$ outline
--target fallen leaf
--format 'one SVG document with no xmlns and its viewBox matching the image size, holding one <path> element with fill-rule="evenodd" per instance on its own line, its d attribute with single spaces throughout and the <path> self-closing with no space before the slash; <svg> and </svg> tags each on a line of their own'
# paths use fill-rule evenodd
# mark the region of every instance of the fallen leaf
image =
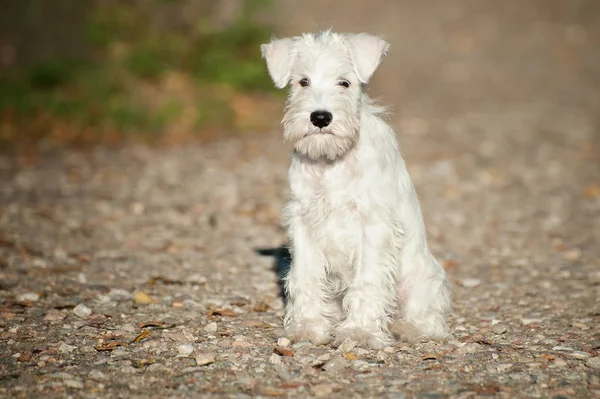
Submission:
<svg viewBox="0 0 600 399">
<path fill-rule="evenodd" d="M 172 306 L 176 308 L 180 308 L 183 307 L 183 302 L 176 301 L 172 303 Z"/>
<path fill-rule="evenodd" d="M 151 331 L 147 330 L 144 330 L 133 339 L 132 343 L 137 343 L 141 341 L 146 338 L 150 337 L 152 335 Z"/>
<path fill-rule="evenodd" d="M 455 267 L 459 264 L 455 261 L 451 260 L 445 260 L 443 263 L 443 268 L 447 270 Z"/>
<path fill-rule="evenodd" d="M 584 191 L 584 195 L 589 198 L 598 198 L 596 197 L 600 196 L 600 187 L 592 184 L 587 186 Z"/>
<path fill-rule="evenodd" d="M 229 309 L 212 309 L 208 312 L 207 317 L 219 316 L 232 317 L 238 316 L 237 315 L 233 310 Z"/>
<path fill-rule="evenodd" d="M 546 359 L 548 361 L 553 361 L 555 360 L 555 356 L 550 354 L 541 354 L 539 357 Z"/>
<path fill-rule="evenodd" d="M 149 304 L 153 303 L 153 302 L 152 298 L 145 293 L 143 292 L 136 292 L 134 295 L 134 302 L 137 304 Z"/>
<path fill-rule="evenodd" d="M 500 387 L 497 385 L 489 385 L 485 386 L 479 387 L 476 388 L 476 392 L 480 394 L 494 394 L 499 392 L 500 391 Z"/>
<path fill-rule="evenodd" d="M 344 357 L 349 361 L 353 361 L 358 359 L 357 356 L 350 352 L 346 352 L 345 354 L 344 352 Z"/>
<path fill-rule="evenodd" d="M 137 326 L 141 329 L 150 327 L 158 329 L 165 329 L 172 328 L 176 326 L 176 324 L 167 324 L 163 321 L 149 321 L 145 322 L 140 322 Z"/>
<path fill-rule="evenodd" d="M 275 347 L 273 352 L 281 356 L 291 357 L 294 356 L 294 353 L 290 350 L 283 348 L 279 347 Z"/>
<path fill-rule="evenodd" d="M 147 367 L 147 366 L 155 363 L 155 358 L 147 358 L 139 361 L 135 360 L 132 360 L 132 366 L 136 368 L 143 368 Z"/>
<path fill-rule="evenodd" d="M 270 308 L 269 304 L 263 301 L 255 305 L 252 309 L 255 312 L 262 313 L 266 312 Z"/>
<path fill-rule="evenodd" d="M 166 285 L 183 285 L 184 281 L 170 279 L 170 278 L 162 276 L 153 276 L 147 281 L 147 285 L 151 286 L 159 282 L 160 282 Z"/>
<path fill-rule="evenodd" d="M 282 385 L 281 384 L 280 388 L 285 389 L 293 389 L 301 387 L 305 385 L 306 384 L 296 383 L 286 383 Z"/>
<path fill-rule="evenodd" d="M 33 355 L 32 352 L 31 352 L 28 351 L 20 353 L 20 354 L 17 359 L 18 362 L 27 362 L 31 361 Z"/>
<path fill-rule="evenodd" d="M 422 358 L 422 360 L 436 360 L 438 359 L 438 355 L 436 353 L 428 352 L 430 353 L 426 353 Z"/>
<path fill-rule="evenodd" d="M 125 342 L 121 341 L 112 341 L 114 342 L 103 343 L 99 344 L 94 347 L 97 351 L 112 351 L 116 349 L 118 347 L 122 346 L 124 347 L 129 345 Z"/>
</svg>

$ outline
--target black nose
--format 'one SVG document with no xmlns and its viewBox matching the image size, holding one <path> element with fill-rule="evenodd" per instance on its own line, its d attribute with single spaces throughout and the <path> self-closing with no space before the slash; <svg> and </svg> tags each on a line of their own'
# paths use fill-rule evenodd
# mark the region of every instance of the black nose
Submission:
<svg viewBox="0 0 600 399">
<path fill-rule="evenodd" d="M 322 128 L 328 126 L 331 122 L 332 118 L 332 114 L 330 112 L 326 111 L 315 111 L 311 113 L 310 118 L 312 124 L 320 128 Z"/>
</svg>

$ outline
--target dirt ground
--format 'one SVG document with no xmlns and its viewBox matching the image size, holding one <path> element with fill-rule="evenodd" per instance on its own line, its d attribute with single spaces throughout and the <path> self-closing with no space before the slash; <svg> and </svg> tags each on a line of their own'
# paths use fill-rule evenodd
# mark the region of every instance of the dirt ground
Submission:
<svg viewBox="0 0 600 399">
<path fill-rule="evenodd" d="M 466 398 L 485 397 L 600 398 L 600 15 L 596 1 L 412 2 L 371 1 L 364 4 L 288 0 L 280 2 L 281 34 L 332 26 L 341 31 L 365 30 L 383 34 L 392 46 L 369 92 L 392 106 L 390 121 L 397 129 L 402 149 L 422 202 L 432 250 L 444 265 L 453 283 L 454 304 L 449 323 L 454 338 L 441 342 L 399 343 L 378 352 L 346 345 L 340 350 L 282 340 L 282 303 L 273 259 L 256 254 L 256 249 L 280 246 L 285 241 L 279 225 L 279 212 L 285 202 L 288 149 L 278 132 L 242 137 L 200 147 L 157 149 L 133 146 L 117 150 L 47 153 L 34 163 L 7 155 L 0 156 L 0 398 L 62 397 L 181 398 L 185 397 Z"/>
</svg>

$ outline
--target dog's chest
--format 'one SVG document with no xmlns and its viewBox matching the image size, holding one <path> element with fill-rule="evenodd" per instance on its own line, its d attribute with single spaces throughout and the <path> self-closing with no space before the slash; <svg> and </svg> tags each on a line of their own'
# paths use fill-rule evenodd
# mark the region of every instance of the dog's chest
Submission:
<svg viewBox="0 0 600 399">
<path fill-rule="evenodd" d="M 301 193 L 296 193 L 301 205 L 301 216 L 310 233 L 317 243 L 324 251 L 331 265 L 350 263 L 355 255 L 362 234 L 361 215 L 357 202 L 359 195 L 357 181 L 349 177 L 345 170 L 339 170 L 332 173 L 325 173 L 319 176 L 312 176 L 302 188 Z"/>
</svg>

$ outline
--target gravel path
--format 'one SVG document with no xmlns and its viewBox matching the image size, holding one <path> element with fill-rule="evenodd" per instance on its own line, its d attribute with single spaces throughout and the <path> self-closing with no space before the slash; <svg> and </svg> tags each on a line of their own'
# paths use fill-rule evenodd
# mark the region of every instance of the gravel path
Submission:
<svg viewBox="0 0 600 399">
<path fill-rule="evenodd" d="M 422 202 L 433 252 L 443 262 L 454 285 L 454 309 L 449 321 L 454 338 L 443 342 L 398 343 L 381 351 L 364 350 L 347 341 L 340 350 L 282 340 L 282 302 L 273 258 L 258 255 L 255 249 L 276 247 L 284 243 L 278 215 L 286 199 L 287 150 L 278 133 L 234 139 L 202 147 L 154 149 L 133 146 L 117 151 L 97 149 L 90 153 L 47 154 L 32 164 L 10 156 L 0 157 L 0 397 L 21 398 L 50 397 L 357 397 L 485 397 L 600 398 L 600 163 L 599 16 L 591 11 L 567 11 L 583 2 L 552 2 L 537 15 L 533 5 L 512 9 L 510 1 L 493 12 L 470 8 L 471 2 L 462 2 L 462 14 L 442 8 L 431 14 L 407 7 L 396 27 L 398 35 L 387 35 L 393 50 L 371 91 L 384 94 L 397 110 L 390 120 L 398 129 L 402 148 Z M 431 28 L 437 20 L 443 33 Z"/>
</svg>

